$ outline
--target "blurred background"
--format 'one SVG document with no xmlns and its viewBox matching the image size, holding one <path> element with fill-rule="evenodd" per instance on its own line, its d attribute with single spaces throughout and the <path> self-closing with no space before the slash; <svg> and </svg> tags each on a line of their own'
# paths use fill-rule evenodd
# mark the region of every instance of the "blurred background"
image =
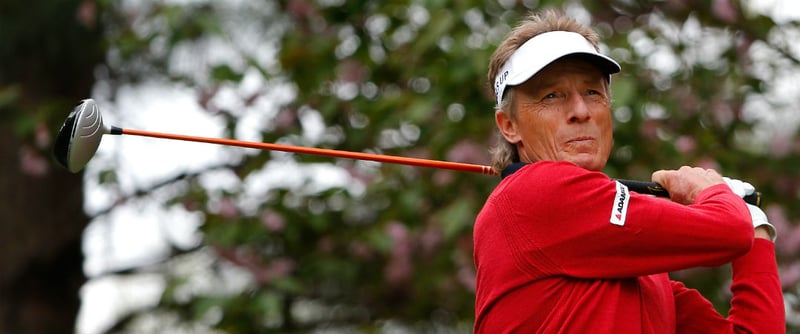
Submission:
<svg viewBox="0 0 800 334">
<path fill-rule="evenodd" d="M 72 174 L 56 165 L 51 154 L 54 137 L 73 106 L 86 97 L 96 99 L 107 124 L 138 129 L 488 164 L 487 147 L 496 140 L 486 73 L 489 56 L 511 27 L 531 9 L 559 8 L 599 31 L 605 52 L 621 63 L 623 71 L 612 80 L 615 149 L 606 171 L 612 177 L 648 180 L 653 170 L 695 165 L 718 169 L 726 176 L 747 180 L 764 193 L 764 209 L 780 233 L 776 245 L 787 309 L 787 332 L 799 334 L 800 166 L 800 92 L 799 5 L 789 0 L 640 1 L 630 0 L 566 1 L 418 1 L 292 0 L 288 1 L 6 0 L 0 2 L 0 327 L 1 333 L 125 333 L 140 332 L 201 333 L 469 333 L 473 321 L 474 280 L 471 229 L 475 216 L 498 178 L 464 173 L 126 136 L 104 138 L 94 159 L 81 174 Z M 702 291 L 724 315 L 728 311 L 730 267 L 673 272 L 673 276 Z"/>
</svg>

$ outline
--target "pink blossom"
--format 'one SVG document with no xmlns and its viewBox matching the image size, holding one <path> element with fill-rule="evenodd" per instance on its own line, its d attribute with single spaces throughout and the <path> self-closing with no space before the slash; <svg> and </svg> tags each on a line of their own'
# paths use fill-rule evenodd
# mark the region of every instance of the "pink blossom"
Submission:
<svg viewBox="0 0 800 334">
<path fill-rule="evenodd" d="M 426 148 L 422 147 L 418 147 L 407 152 L 406 156 L 414 158 L 430 159 L 430 151 Z"/>
<path fill-rule="evenodd" d="M 407 239 L 408 235 L 408 231 L 406 226 L 401 223 L 396 222 L 392 222 L 387 225 L 385 229 L 388 236 L 396 242 L 399 240 L 403 240 Z"/>
<path fill-rule="evenodd" d="M 728 23 L 735 23 L 738 17 L 738 13 L 732 0 L 714 0 L 712 6 L 712 13 L 718 18 L 722 21 Z"/>
<path fill-rule="evenodd" d="M 296 112 L 290 109 L 282 109 L 276 116 L 273 122 L 275 129 L 279 130 L 283 130 L 287 129 L 292 126 L 296 122 L 297 118 Z"/>
<path fill-rule="evenodd" d="M 694 151 L 696 148 L 696 140 L 690 136 L 684 136 L 679 137 L 675 142 L 675 146 L 678 151 L 682 153 L 688 153 Z"/>
<path fill-rule="evenodd" d="M 215 246 L 215 253 L 223 259 L 229 262 L 239 266 L 246 267 L 252 264 L 253 258 L 249 252 L 241 247 L 234 248 L 230 247 L 222 246 Z"/>
<path fill-rule="evenodd" d="M 200 206 L 196 200 L 185 198 L 182 202 L 182 205 L 186 211 L 194 211 L 198 210 Z"/>
<path fill-rule="evenodd" d="M 411 242 L 407 227 L 401 223 L 393 222 L 386 225 L 386 233 L 392 240 L 392 247 L 389 261 L 386 266 L 384 272 L 387 282 L 394 285 L 402 284 L 408 280 L 411 275 L 412 270 L 411 257 Z"/>
<path fill-rule="evenodd" d="M 199 94 L 197 103 L 205 110 L 210 110 L 214 107 L 211 105 L 211 101 L 216 95 L 219 89 L 218 87 L 214 87 L 207 89 L 203 89 Z"/>
<path fill-rule="evenodd" d="M 431 255 L 435 252 L 437 247 L 441 244 L 443 238 L 441 229 L 437 226 L 430 226 L 425 229 L 419 238 L 420 244 L 423 254 Z"/>
<path fill-rule="evenodd" d="M 643 138 L 644 139 L 656 139 L 660 128 L 660 123 L 656 120 L 647 120 L 640 126 L 639 131 Z"/>
<path fill-rule="evenodd" d="M 795 227 L 789 220 L 783 208 L 778 205 L 770 205 L 764 209 L 771 224 L 775 227 L 778 237 L 776 241 L 776 250 L 779 255 L 783 255 L 792 256 L 800 250 L 800 227 Z"/>
<path fill-rule="evenodd" d="M 792 145 L 790 139 L 783 135 L 775 135 L 769 143 L 769 149 L 772 155 L 776 157 L 783 157 L 790 153 Z"/>
<path fill-rule="evenodd" d="M 712 105 L 711 112 L 718 124 L 726 125 L 726 126 L 732 122 L 735 116 L 735 112 L 729 104 L 719 101 L 715 101 Z"/>
<path fill-rule="evenodd" d="M 327 236 L 320 238 L 320 239 L 317 243 L 317 247 L 321 252 L 326 253 L 331 253 L 334 251 L 335 247 L 335 242 L 333 238 L 329 236 Z"/>
<path fill-rule="evenodd" d="M 363 243 L 359 242 L 353 242 L 349 244 L 349 253 L 356 258 L 361 259 L 369 259 L 373 257 L 374 251 L 370 247 Z"/>
<path fill-rule="evenodd" d="M 720 170 L 720 166 L 718 162 L 711 157 L 703 157 L 694 163 L 695 166 L 702 168 L 709 169 L 713 169 L 718 171 Z"/>
<path fill-rule="evenodd" d="M 35 144 L 37 148 L 42 149 L 50 147 L 51 139 L 50 130 L 45 123 L 39 123 L 35 130 Z"/>
<path fill-rule="evenodd" d="M 775 181 L 772 182 L 779 194 L 786 196 L 794 196 L 798 189 L 798 181 L 794 177 L 784 176 L 777 175 Z"/>
<path fill-rule="evenodd" d="M 347 60 L 340 63 L 337 69 L 339 79 L 344 82 L 353 83 L 359 83 L 363 81 L 366 76 L 367 69 L 359 62 L 351 60 Z"/>
<path fill-rule="evenodd" d="M 447 154 L 447 159 L 451 161 L 470 163 L 480 163 L 486 161 L 488 158 L 488 148 L 482 144 L 477 144 L 476 142 L 469 140 L 462 140 L 455 145 Z"/>
<path fill-rule="evenodd" d="M 791 228 L 783 231 L 779 230 L 777 243 L 776 247 L 780 250 L 782 254 L 792 256 L 796 254 L 800 251 L 800 227 L 789 227 Z"/>
<path fill-rule="evenodd" d="M 457 274 L 457 278 L 460 283 L 471 292 L 476 292 L 476 274 L 473 268 L 463 267 L 458 270 Z"/>
<path fill-rule="evenodd" d="M 361 183 L 370 184 L 375 177 L 374 175 L 366 174 L 359 170 L 356 166 L 352 164 L 348 164 L 346 168 L 346 170 L 350 176 Z"/>
<path fill-rule="evenodd" d="M 233 199 L 229 197 L 225 197 L 220 201 L 218 209 L 218 213 L 224 218 L 229 219 L 238 217 L 240 213 L 238 208 L 235 203 Z"/>
<path fill-rule="evenodd" d="M 23 173 L 30 176 L 35 176 L 39 177 L 45 175 L 49 170 L 49 165 L 47 160 L 35 150 L 27 145 L 21 147 L 19 151 L 20 168 Z"/>
<path fill-rule="evenodd" d="M 297 19 L 306 18 L 316 14 L 316 9 L 312 3 L 308 1 L 298 0 L 293 0 L 288 3 L 287 8 L 287 13 Z"/>
<path fill-rule="evenodd" d="M 408 258 L 403 258 L 393 257 L 389 262 L 385 268 L 384 273 L 387 282 L 392 285 L 399 285 L 405 282 L 407 282 L 411 275 L 412 268 L 411 263 Z"/>
<path fill-rule="evenodd" d="M 268 230 L 274 232 L 282 231 L 285 227 L 285 221 L 281 215 L 271 210 L 265 210 L 262 214 L 260 218 L 262 225 Z"/>
<path fill-rule="evenodd" d="M 779 275 L 781 282 L 783 288 L 787 288 L 795 286 L 800 280 L 800 262 L 794 262 L 786 267 L 781 268 Z"/>
<path fill-rule="evenodd" d="M 275 279 L 288 276 L 296 267 L 294 260 L 287 258 L 275 258 L 266 267 L 262 266 L 254 266 L 250 267 L 251 272 L 254 274 L 255 278 L 260 284 L 265 284 Z"/>
<path fill-rule="evenodd" d="M 434 174 L 432 179 L 434 184 L 438 186 L 445 186 L 451 183 L 455 180 L 455 174 L 449 171 L 443 170 L 437 170 Z"/>
<path fill-rule="evenodd" d="M 96 21 L 96 13 L 97 11 L 95 1 L 83 0 L 78 8 L 77 15 L 78 22 L 79 22 L 84 26 L 88 28 L 94 28 Z"/>
</svg>

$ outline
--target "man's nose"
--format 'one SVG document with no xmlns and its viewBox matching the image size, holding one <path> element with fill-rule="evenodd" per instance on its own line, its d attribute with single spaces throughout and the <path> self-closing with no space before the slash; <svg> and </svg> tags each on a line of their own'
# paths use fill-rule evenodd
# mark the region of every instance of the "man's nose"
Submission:
<svg viewBox="0 0 800 334">
<path fill-rule="evenodd" d="M 572 94 L 570 97 L 570 105 L 569 122 L 584 122 L 590 119 L 591 114 L 589 106 L 583 94 Z"/>
</svg>

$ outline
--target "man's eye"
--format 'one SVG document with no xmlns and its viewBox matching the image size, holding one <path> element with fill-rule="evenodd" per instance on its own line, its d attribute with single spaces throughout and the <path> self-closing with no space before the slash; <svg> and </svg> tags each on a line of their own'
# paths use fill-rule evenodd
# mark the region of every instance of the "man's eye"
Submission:
<svg viewBox="0 0 800 334">
<path fill-rule="evenodd" d="M 548 93 L 550 94 L 546 94 L 543 99 L 552 99 L 557 97 L 556 93 Z"/>
</svg>

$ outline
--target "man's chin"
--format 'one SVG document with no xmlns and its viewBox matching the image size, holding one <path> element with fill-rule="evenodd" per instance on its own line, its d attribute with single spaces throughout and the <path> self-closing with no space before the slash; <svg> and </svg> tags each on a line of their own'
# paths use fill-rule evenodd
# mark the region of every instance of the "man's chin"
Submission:
<svg viewBox="0 0 800 334">
<path fill-rule="evenodd" d="M 601 171 L 605 166 L 605 160 L 598 159 L 595 155 L 588 156 L 581 154 L 582 155 L 568 157 L 565 161 L 568 161 L 582 168 L 593 171 Z"/>
</svg>

